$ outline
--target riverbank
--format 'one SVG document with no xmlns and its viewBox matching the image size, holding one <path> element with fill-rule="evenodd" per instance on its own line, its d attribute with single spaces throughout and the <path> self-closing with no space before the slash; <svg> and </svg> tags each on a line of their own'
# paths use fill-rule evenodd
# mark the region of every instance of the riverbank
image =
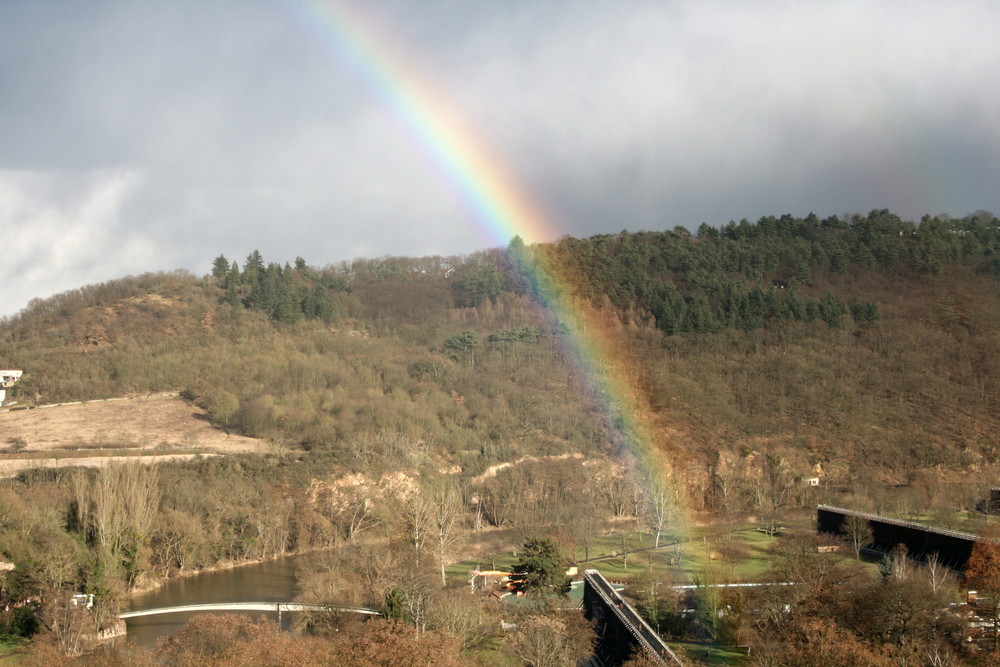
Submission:
<svg viewBox="0 0 1000 667">
<path fill-rule="evenodd" d="M 276 561 L 281 559 L 320 553 L 337 548 L 333 546 L 320 548 L 292 551 L 260 558 L 241 561 L 219 561 L 215 564 L 204 568 L 193 570 L 176 570 L 172 576 L 157 577 L 146 574 L 141 575 L 135 585 L 128 591 L 127 599 L 157 591 L 175 580 L 193 577 L 200 575 L 222 572 Z"/>
<path fill-rule="evenodd" d="M 128 639 L 143 648 L 152 648 L 160 638 L 178 633 L 196 616 L 205 612 L 192 609 L 204 605 L 238 605 L 244 603 L 291 603 L 299 592 L 299 577 L 304 568 L 310 568 L 313 560 L 323 557 L 321 552 L 309 552 L 277 558 L 260 559 L 255 563 L 227 564 L 208 571 L 201 571 L 199 576 L 182 576 L 173 578 L 151 591 L 132 595 L 122 610 L 139 611 L 151 609 L 183 608 L 188 610 L 162 614 L 127 618 Z M 277 607 L 272 611 L 254 611 L 240 612 L 278 620 Z"/>
</svg>

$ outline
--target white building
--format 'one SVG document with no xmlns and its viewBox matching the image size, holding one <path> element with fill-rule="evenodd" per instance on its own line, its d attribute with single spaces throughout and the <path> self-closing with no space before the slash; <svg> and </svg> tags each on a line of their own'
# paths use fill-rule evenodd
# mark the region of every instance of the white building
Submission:
<svg viewBox="0 0 1000 667">
<path fill-rule="evenodd" d="M 11 387 L 19 380 L 22 375 L 22 370 L 0 370 L 0 405 L 2 405 L 5 399 L 7 389 Z"/>
</svg>

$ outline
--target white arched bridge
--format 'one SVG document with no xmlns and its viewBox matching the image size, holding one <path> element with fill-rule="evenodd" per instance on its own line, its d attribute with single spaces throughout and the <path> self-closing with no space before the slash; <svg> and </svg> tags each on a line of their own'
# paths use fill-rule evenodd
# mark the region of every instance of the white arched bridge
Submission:
<svg viewBox="0 0 1000 667">
<path fill-rule="evenodd" d="M 124 620 L 147 616 L 178 613 L 205 612 L 246 612 L 250 611 L 275 612 L 279 615 L 279 619 L 284 612 L 307 611 L 354 613 L 369 615 L 381 615 L 378 611 L 366 608 L 336 607 L 329 605 L 288 602 L 261 601 L 250 601 L 246 602 L 233 602 L 193 604 L 154 608 L 124 612 L 118 616 Z"/>
</svg>

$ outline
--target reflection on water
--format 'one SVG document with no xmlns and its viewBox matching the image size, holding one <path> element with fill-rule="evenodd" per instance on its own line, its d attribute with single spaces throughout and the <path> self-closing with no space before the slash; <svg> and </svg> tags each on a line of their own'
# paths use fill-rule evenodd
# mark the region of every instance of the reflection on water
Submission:
<svg viewBox="0 0 1000 667">
<path fill-rule="evenodd" d="M 296 594 L 296 570 L 317 557 L 315 553 L 299 556 L 291 556 L 259 564 L 174 579 L 159 589 L 133 597 L 126 609 L 133 610 L 203 603 L 265 601 L 291 601 Z M 127 619 L 128 640 L 144 648 L 151 648 L 159 637 L 172 634 L 181 629 L 195 613 L 188 612 Z M 277 620 L 277 613 L 255 612 L 240 612 L 256 617 L 266 616 Z"/>
</svg>

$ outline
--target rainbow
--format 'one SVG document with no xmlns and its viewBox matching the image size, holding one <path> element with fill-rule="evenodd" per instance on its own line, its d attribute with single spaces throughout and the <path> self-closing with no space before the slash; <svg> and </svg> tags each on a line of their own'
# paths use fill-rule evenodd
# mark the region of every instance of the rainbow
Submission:
<svg viewBox="0 0 1000 667">
<path fill-rule="evenodd" d="M 458 115 L 442 94 L 412 64 L 416 59 L 404 56 L 397 40 L 391 39 L 373 16 L 363 14 L 359 5 L 341 0 L 288 0 L 296 16 L 342 66 L 348 68 L 360 83 L 396 118 L 458 195 L 474 221 L 491 241 L 503 246 L 516 235 L 529 244 L 554 239 L 556 228 L 527 196 L 496 157 Z M 546 306 L 553 321 L 565 325 L 570 358 L 584 385 L 600 398 L 604 416 L 619 443 L 630 453 L 648 485 L 670 491 L 678 506 L 671 521 L 673 530 L 687 530 L 680 483 L 661 457 L 643 417 L 650 412 L 633 383 L 626 379 L 628 364 L 623 361 L 608 327 L 587 307 L 574 304 L 569 297 L 567 278 L 537 259 L 523 264 L 532 273 L 529 277 L 546 295 Z"/>
<path fill-rule="evenodd" d="M 504 245 L 512 236 L 519 235 L 529 244 L 553 238 L 555 234 L 547 219 L 508 175 L 506 170 L 478 138 L 424 74 L 417 71 L 414 57 L 405 57 L 397 39 L 392 38 L 373 15 L 364 13 L 358 3 L 350 3 L 339 0 L 301 0 L 290 4 L 302 23 L 316 36 L 319 43 L 343 66 L 391 113 L 439 171 L 444 181 L 453 186 L 458 196 L 484 234 L 494 242 Z"/>
</svg>

